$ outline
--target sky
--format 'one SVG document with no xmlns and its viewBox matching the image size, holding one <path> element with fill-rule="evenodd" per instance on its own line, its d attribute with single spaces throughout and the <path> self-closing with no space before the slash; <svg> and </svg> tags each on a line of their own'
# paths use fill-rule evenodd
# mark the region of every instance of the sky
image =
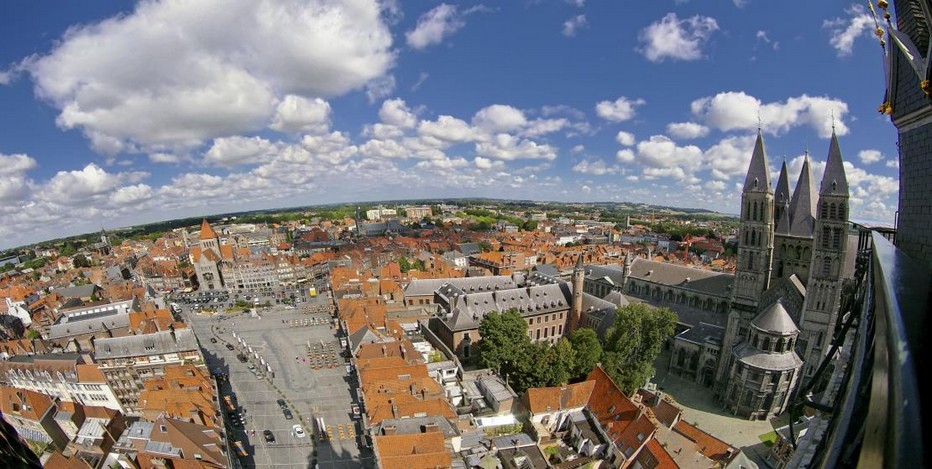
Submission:
<svg viewBox="0 0 932 469">
<path fill-rule="evenodd" d="M 785 160 L 794 184 L 808 149 L 816 181 L 820 181 L 833 127 L 839 138 L 851 191 L 851 219 L 892 223 L 897 204 L 898 174 L 895 127 L 876 109 L 883 100 L 882 54 L 869 13 L 861 2 L 818 1 L 801 5 L 760 0 L 678 1 L 537 0 L 467 2 L 346 0 L 342 1 L 242 0 L 66 2 L 35 0 L 0 4 L 0 248 L 139 223 L 244 210 L 345 202 L 443 197 L 487 197 L 534 200 L 639 202 L 737 213 L 741 184 L 760 127 L 774 175 Z"/>
</svg>

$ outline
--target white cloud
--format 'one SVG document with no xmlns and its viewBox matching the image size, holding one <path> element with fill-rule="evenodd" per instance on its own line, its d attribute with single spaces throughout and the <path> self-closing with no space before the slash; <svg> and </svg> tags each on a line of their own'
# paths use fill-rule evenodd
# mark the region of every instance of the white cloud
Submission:
<svg viewBox="0 0 932 469">
<path fill-rule="evenodd" d="M 885 161 L 885 166 L 889 168 L 899 168 L 899 159 L 897 158 L 890 158 L 892 159 Z"/>
<path fill-rule="evenodd" d="M 118 187 L 122 179 L 121 175 L 108 173 L 94 163 L 90 163 L 81 170 L 71 171 L 60 171 L 47 182 L 40 195 L 43 199 L 66 205 L 80 205 L 92 197 L 104 194 Z"/>
<path fill-rule="evenodd" d="M 623 131 L 619 131 L 616 137 L 616 141 L 620 144 L 624 146 L 633 146 L 635 142 L 635 136 L 631 133 Z"/>
<path fill-rule="evenodd" d="M 393 75 L 385 75 L 373 79 L 366 84 L 366 94 L 370 104 L 374 103 L 389 96 L 394 92 L 396 85 L 396 81 Z"/>
<path fill-rule="evenodd" d="M 848 131 L 844 119 L 848 111 L 848 104 L 838 99 L 826 97 L 814 97 L 804 94 L 798 97 L 788 98 L 785 102 L 763 103 L 758 99 L 743 92 L 723 92 L 714 96 L 697 99 L 691 103 L 692 113 L 705 124 L 723 131 L 756 129 L 761 123 L 764 132 L 779 135 L 794 127 L 805 125 L 812 127 L 823 139 L 831 136 L 833 123 L 838 135 L 846 135 Z"/>
<path fill-rule="evenodd" d="M 450 142 L 466 142 L 474 139 L 475 137 L 473 130 L 465 121 L 446 115 L 440 115 L 436 121 L 423 121 L 418 125 L 418 135 L 431 137 Z"/>
<path fill-rule="evenodd" d="M 829 29 L 831 36 L 829 42 L 831 46 L 835 49 L 839 57 L 850 56 L 853 52 L 853 48 L 855 39 L 861 36 L 870 36 L 874 28 L 874 20 L 862 5 L 858 4 L 853 4 L 845 10 L 848 18 L 836 18 L 823 21 L 823 28 Z"/>
<path fill-rule="evenodd" d="M 883 154 L 877 150 L 869 149 L 867 150 L 863 150 L 858 153 L 858 156 L 862 163 L 866 164 L 870 164 L 878 162 L 884 159 Z"/>
<path fill-rule="evenodd" d="M 721 180 L 727 180 L 733 177 L 739 177 L 747 173 L 756 138 L 753 134 L 749 136 L 737 136 L 725 138 L 705 151 L 705 161 L 711 172 L 713 178 Z"/>
<path fill-rule="evenodd" d="M 287 95 L 278 105 L 273 121 L 269 127 L 280 132 L 289 133 L 307 132 L 318 133 L 326 132 L 330 124 L 331 107 L 327 101 L 319 98 L 309 99 L 294 95 Z"/>
<path fill-rule="evenodd" d="M 430 74 L 426 72 L 420 72 L 417 80 L 411 87 L 411 91 L 413 92 L 418 90 L 430 76 Z"/>
<path fill-rule="evenodd" d="M 664 135 L 654 135 L 647 140 L 637 143 L 636 160 L 643 165 L 643 175 L 650 177 L 669 177 L 680 180 L 693 180 L 693 174 L 702 165 L 703 155 L 702 150 L 693 145 L 679 146 L 673 141 Z"/>
<path fill-rule="evenodd" d="M 555 132 L 567 127 L 571 126 L 570 122 L 565 118 L 549 119 L 545 118 L 543 119 L 537 119 L 530 121 L 526 127 L 521 131 L 521 135 L 533 137 Z"/>
<path fill-rule="evenodd" d="M 383 123 L 398 127 L 407 129 L 412 128 L 417 124 L 417 118 L 411 110 L 407 106 L 404 100 L 398 98 L 384 101 L 379 112 L 379 118 Z"/>
<path fill-rule="evenodd" d="M 630 99 L 623 96 L 613 101 L 602 101 L 596 104 L 596 112 L 598 116 L 606 120 L 614 122 L 620 122 L 632 119 L 635 115 L 637 106 L 645 105 L 646 101 L 642 99 Z"/>
<path fill-rule="evenodd" d="M 211 147 L 205 154 L 205 160 L 212 164 L 223 166 L 230 166 L 260 163 L 269 160 L 275 150 L 275 146 L 268 140 L 260 137 L 249 137 L 235 136 L 215 139 Z"/>
<path fill-rule="evenodd" d="M 477 157 L 473 160 L 476 167 L 482 170 L 500 169 L 504 168 L 505 164 L 503 161 L 494 161 L 490 159 L 482 157 Z"/>
<path fill-rule="evenodd" d="M 658 21 L 649 25 L 639 32 L 640 51 L 650 62 L 661 62 L 667 59 L 691 61 L 702 58 L 702 49 L 713 33 L 719 30 L 719 26 L 714 18 L 697 15 L 686 19 L 679 19 L 676 14 L 671 12 Z"/>
<path fill-rule="evenodd" d="M 635 156 L 634 152 L 630 149 L 621 149 L 616 154 L 616 161 L 628 163 L 635 161 Z"/>
<path fill-rule="evenodd" d="M 157 152 L 159 153 L 152 153 L 148 155 L 149 160 L 154 163 L 178 163 L 181 161 L 179 157 L 173 154 L 165 153 Z"/>
<path fill-rule="evenodd" d="M 156 152 L 169 148 L 191 149 L 209 139 L 262 129 L 271 118 L 280 99 L 290 94 L 305 96 L 337 96 L 359 88 L 388 71 L 395 63 L 391 34 L 383 20 L 382 9 L 375 0 L 358 0 L 350 7 L 341 2 L 308 4 L 300 1 L 207 0 L 195 2 L 172 1 L 139 3 L 132 13 L 69 29 L 50 53 L 24 65 L 35 81 L 35 93 L 61 111 L 56 123 L 64 129 L 80 128 L 98 149 L 122 151 L 135 144 Z"/>
<path fill-rule="evenodd" d="M 709 131 L 708 127 L 692 122 L 684 122 L 680 123 L 671 123 L 666 126 L 666 131 L 675 138 L 680 139 L 694 139 L 703 137 L 708 135 Z"/>
<path fill-rule="evenodd" d="M 576 145 L 570 150 L 574 153 L 580 153 L 584 151 L 585 151 L 585 146 L 580 144 Z"/>
<path fill-rule="evenodd" d="M 617 166 L 608 164 L 602 160 L 583 160 L 572 167 L 572 171 L 583 174 L 596 176 L 609 175 L 623 174 L 624 170 Z"/>
<path fill-rule="evenodd" d="M 502 133 L 495 135 L 487 141 L 479 142 L 475 145 L 477 154 L 486 157 L 503 160 L 528 159 L 537 159 L 554 160 L 557 156 L 555 147 L 545 144 L 539 144 L 533 141 Z"/>
<path fill-rule="evenodd" d="M 7 155 L 0 153 L 0 175 L 20 175 L 23 173 L 36 167 L 37 161 L 25 154 L 19 154 Z"/>
<path fill-rule="evenodd" d="M 472 120 L 473 125 L 487 132 L 494 133 L 511 131 L 518 129 L 527 125 L 527 120 L 523 112 L 511 106 L 506 105 L 494 104 L 478 111 L 475 115 Z"/>
<path fill-rule="evenodd" d="M 704 185 L 705 188 L 711 191 L 716 191 L 716 192 L 724 190 L 726 188 L 726 184 L 722 181 L 713 180 L 711 181 L 707 181 Z"/>
<path fill-rule="evenodd" d="M 111 194 L 110 198 L 110 202 L 116 205 L 134 205 L 149 200 L 153 194 L 153 190 L 149 185 L 143 184 L 138 184 L 120 188 Z"/>
<path fill-rule="evenodd" d="M 441 43 L 444 38 L 452 34 L 464 26 L 465 23 L 459 14 L 456 6 L 443 3 L 422 15 L 418 20 L 415 29 L 407 32 L 406 37 L 407 44 L 411 47 L 415 49 L 421 50 L 433 45 Z"/>
<path fill-rule="evenodd" d="M 563 23 L 562 35 L 569 37 L 574 37 L 580 29 L 586 28 L 588 24 L 586 16 L 581 14 L 576 16 L 572 17 Z"/>
<path fill-rule="evenodd" d="M 779 41 L 772 41 L 769 37 L 767 32 L 763 30 L 758 30 L 755 36 L 757 40 L 765 43 L 770 45 L 774 50 L 778 50 L 780 45 Z"/>
</svg>

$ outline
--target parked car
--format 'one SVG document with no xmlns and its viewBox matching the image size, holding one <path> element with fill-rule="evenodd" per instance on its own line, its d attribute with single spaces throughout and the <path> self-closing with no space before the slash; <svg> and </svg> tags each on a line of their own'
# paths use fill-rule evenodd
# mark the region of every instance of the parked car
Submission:
<svg viewBox="0 0 932 469">
<path fill-rule="evenodd" d="M 293 427 L 293 435 L 298 438 L 304 438 L 307 436 L 304 430 L 301 425 L 297 424 L 296 423 Z"/>
<path fill-rule="evenodd" d="M 275 443 L 275 438 L 271 430 L 266 429 L 263 432 L 264 437 L 266 442 L 272 444 L 270 443 Z"/>
<path fill-rule="evenodd" d="M 283 411 L 284 417 L 288 420 L 289 420 L 293 419 L 293 415 L 291 411 L 287 408 L 284 408 Z"/>
<path fill-rule="evenodd" d="M 231 344 L 228 343 L 225 345 L 227 349 L 231 351 L 235 349 L 235 347 Z"/>
<path fill-rule="evenodd" d="M 281 409 L 283 409 L 287 408 L 287 404 L 285 400 L 283 399 L 278 399 L 277 402 Z"/>
<path fill-rule="evenodd" d="M 211 343 L 217 343 L 217 339 L 214 337 L 212 337 L 209 339 Z"/>
</svg>

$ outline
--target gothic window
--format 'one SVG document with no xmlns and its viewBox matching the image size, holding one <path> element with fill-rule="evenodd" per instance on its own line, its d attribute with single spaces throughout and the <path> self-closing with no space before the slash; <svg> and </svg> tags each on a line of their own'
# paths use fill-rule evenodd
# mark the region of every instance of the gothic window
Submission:
<svg viewBox="0 0 932 469">
<path fill-rule="evenodd" d="M 777 276 L 778 278 L 783 277 L 784 273 L 784 262 L 781 261 L 778 265 L 777 274 Z"/>
<path fill-rule="evenodd" d="M 840 228 L 836 228 L 833 230 L 832 247 L 832 248 L 836 249 L 840 249 L 841 241 L 842 230 Z"/>
<path fill-rule="evenodd" d="M 753 345 L 756 349 L 759 345 L 759 336 L 755 335 L 754 334 L 753 341 Z"/>
<path fill-rule="evenodd" d="M 749 242 L 749 234 L 747 229 L 745 229 L 744 234 L 744 245 L 746 245 L 747 246 Z"/>
<path fill-rule="evenodd" d="M 801 259 L 801 255 L 802 251 L 800 246 L 796 246 L 796 258 L 797 260 Z"/>
<path fill-rule="evenodd" d="M 781 338 L 777 340 L 776 351 L 779 352 L 784 352 L 785 350 L 785 338 Z"/>
<path fill-rule="evenodd" d="M 758 221 L 758 203 L 755 201 L 753 205 L 753 212 L 752 219 L 756 221 L 757 219 Z"/>
<path fill-rule="evenodd" d="M 838 212 L 839 220 L 846 220 L 847 218 L 846 205 L 845 203 L 840 203 L 839 206 Z"/>
<path fill-rule="evenodd" d="M 827 202 L 822 202 L 821 206 L 820 207 L 818 217 L 821 219 L 825 217 L 826 217 L 828 209 L 827 208 L 828 205 Z"/>
<path fill-rule="evenodd" d="M 829 213 L 828 218 L 831 219 L 836 219 L 836 205 L 833 203 L 829 205 Z"/>
<path fill-rule="evenodd" d="M 749 244 L 756 246 L 757 244 L 757 235 L 756 230 L 752 230 L 751 235 L 751 243 Z"/>
<path fill-rule="evenodd" d="M 766 351 L 768 351 L 770 350 L 771 340 L 769 337 L 765 337 L 763 341 L 762 349 Z"/>
<path fill-rule="evenodd" d="M 823 227 L 822 233 L 822 237 L 821 242 L 822 248 L 828 248 L 830 243 L 831 233 L 831 228 L 827 227 Z"/>
<path fill-rule="evenodd" d="M 752 253 L 748 253 L 748 269 L 753 269 L 753 258 L 754 254 Z"/>
<path fill-rule="evenodd" d="M 803 250 L 803 259 L 810 259 L 810 255 L 811 255 L 809 247 L 805 247 Z"/>
<path fill-rule="evenodd" d="M 830 274 L 831 270 L 831 259 L 827 257 L 823 259 L 823 261 L 822 272 L 823 276 L 827 276 Z"/>
<path fill-rule="evenodd" d="M 746 207 L 744 217 L 746 219 L 750 219 L 751 209 L 751 205 L 750 201 L 747 201 L 746 203 Z"/>
</svg>

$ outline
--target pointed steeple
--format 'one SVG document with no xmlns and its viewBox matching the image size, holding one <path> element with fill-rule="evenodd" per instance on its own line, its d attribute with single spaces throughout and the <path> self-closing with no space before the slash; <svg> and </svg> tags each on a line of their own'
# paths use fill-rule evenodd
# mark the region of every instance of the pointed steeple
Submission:
<svg viewBox="0 0 932 469">
<path fill-rule="evenodd" d="M 766 155 L 762 134 L 759 128 L 755 146 L 751 159 L 743 190 L 746 192 L 770 192 L 771 190 L 769 170 Z"/>
<path fill-rule="evenodd" d="M 583 251 L 578 255 L 576 263 L 574 269 L 574 271 L 582 271 L 583 269 L 583 259 L 585 252 Z"/>
<path fill-rule="evenodd" d="M 788 180 L 788 172 L 785 159 L 782 163 L 777 185 L 774 195 L 775 205 L 782 209 L 790 200 L 790 195 Z"/>
<path fill-rule="evenodd" d="M 790 212 L 790 203 L 788 199 L 780 209 L 779 213 L 779 217 L 776 221 L 776 225 L 775 232 L 777 234 L 786 235 L 790 234 L 791 225 Z"/>
<path fill-rule="evenodd" d="M 812 179 L 809 158 L 807 153 L 804 158 L 803 165 L 800 174 L 789 208 L 792 223 L 790 227 L 789 234 L 794 236 L 811 237 L 813 232 L 814 224 L 814 217 L 817 203 L 814 183 Z"/>
<path fill-rule="evenodd" d="M 203 219 L 199 236 L 199 239 L 202 240 L 216 239 L 218 237 L 215 231 L 211 227 L 206 219 Z"/>
<path fill-rule="evenodd" d="M 837 136 L 833 128 L 828 156 L 819 193 L 821 195 L 834 195 L 849 196 L 848 184 L 846 177 Z"/>
</svg>

